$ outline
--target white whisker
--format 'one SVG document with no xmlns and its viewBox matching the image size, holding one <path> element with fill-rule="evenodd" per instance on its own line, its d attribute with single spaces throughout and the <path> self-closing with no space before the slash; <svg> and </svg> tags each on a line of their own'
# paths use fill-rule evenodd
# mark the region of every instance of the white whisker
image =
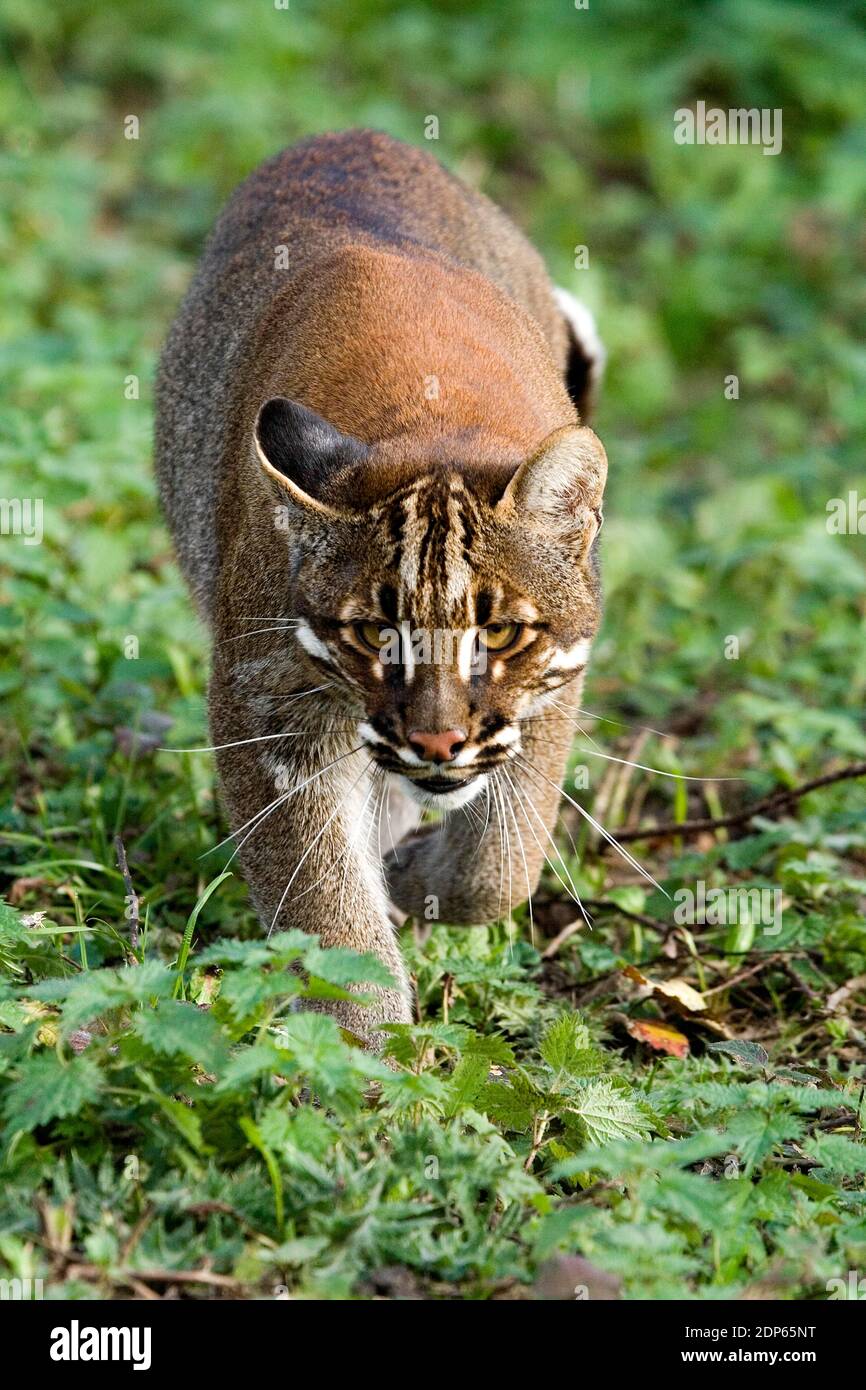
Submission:
<svg viewBox="0 0 866 1390">
<path fill-rule="evenodd" d="M 354 789 L 368 768 L 369 764 L 363 767 L 349 788 L 340 799 L 336 807 L 312 841 L 302 856 L 287 883 L 279 902 L 268 932 L 268 937 L 272 934 L 290 887 L 306 860 L 330 825 L 339 813 L 347 797 Z"/>
<path fill-rule="evenodd" d="M 338 763 L 362 750 L 363 744 L 349 750 L 332 761 L 299 784 L 282 795 L 267 807 L 259 811 L 246 822 L 236 830 L 232 832 L 223 840 L 199 857 L 202 858 L 220 848 L 236 836 L 240 834 L 250 825 L 282 802 L 290 798 L 323 775 Z"/>
<path fill-rule="evenodd" d="M 538 848 L 562 887 L 577 905 L 588 927 L 592 930 L 592 923 L 583 905 L 569 869 L 554 839 L 525 787 L 521 788 L 515 780 L 511 785 L 521 807 L 529 829 Z M 538 839 L 527 814 L 524 802 L 524 796 L 532 811 L 548 838 L 563 867 L 568 878 L 568 885 L 562 878 L 553 862 Z M 507 780 L 511 782 L 508 774 L 504 772 Z"/>
<path fill-rule="evenodd" d="M 487 786 L 489 795 L 496 810 L 497 824 L 499 833 L 500 851 L 500 876 L 499 895 L 497 911 L 497 920 L 501 920 L 501 913 L 504 884 L 504 839 L 502 829 L 502 822 L 498 799 L 496 796 L 495 775 L 489 779 Z"/>
<path fill-rule="evenodd" d="M 398 848 L 394 840 L 390 806 L 391 784 L 390 778 L 386 784 L 387 789 L 386 794 L 386 816 L 391 846 L 391 850 L 394 855 L 396 864 L 398 868 L 401 866 L 399 857 Z"/>
<path fill-rule="evenodd" d="M 510 834 L 505 813 L 504 793 L 496 771 L 493 775 L 497 785 L 497 791 L 502 807 L 502 819 L 506 850 L 506 861 L 508 873 L 508 922 L 511 923 L 513 906 L 513 884 L 512 863 Z"/>
<path fill-rule="evenodd" d="M 655 774 L 678 780 L 701 782 L 716 782 L 739 781 L 744 779 L 737 777 L 715 776 L 697 776 L 674 773 L 604 753 L 597 743 L 577 721 L 571 718 L 571 711 L 559 702 L 551 699 L 550 704 L 568 717 L 576 730 L 594 746 L 595 752 L 588 749 L 579 750 L 591 756 L 596 756 L 612 762 L 616 762 Z M 634 726 L 663 737 L 669 737 L 645 726 Z M 595 718 L 603 718 L 588 711 L 579 711 Z M 620 721 L 606 721 L 614 724 Z"/>
<path fill-rule="evenodd" d="M 535 939 L 531 883 L 523 842 L 512 801 L 507 789 L 510 783 L 506 777 L 505 801 L 507 808 L 511 813 L 524 870 L 527 889 L 527 900 L 530 930 L 530 940 L 534 944 Z"/>
<path fill-rule="evenodd" d="M 294 626 L 273 626 L 254 629 L 224 639 L 216 645 L 221 646 L 225 645 L 229 642 L 235 642 L 256 635 L 271 633 L 292 633 L 294 630 Z"/>
<path fill-rule="evenodd" d="M 739 781 L 744 779 L 736 777 L 695 776 L 670 772 L 637 762 L 621 758 L 591 749 L 581 749 L 580 752 L 590 756 L 596 756 L 608 761 L 628 766 L 651 773 L 679 780 L 684 780 L 698 782 L 706 782 Z"/>
<path fill-rule="evenodd" d="M 346 846 L 336 857 L 321 876 L 305 890 L 289 899 L 290 903 L 297 902 L 320 885 L 354 848 L 353 842 L 348 838 Z M 361 815 L 363 815 L 374 788 L 372 783 L 361 809 Z"/>
<path fill-rule="evenodd" d="M 571 797 L 565 791 L 527 760 L 518 755 L 519 761 L 529 769 L 531 774 L 540 776 L 553 787 L 558 789 L 563 797 L 592 825 L 643 878 L 649 882 L 666 897 L 670 899 L 670 895 L 616 839 L 613 835 L 593 817 L 590 813 Z"/>
<path fill-rule="evenodd" d="M 161 747 L 156 751 L 161 751 L 177 753 L 208 753 L 246 745 L 288 737 L 301 736 L 312 737 L 309 732 L 296 732 L 283 732 L 234 741 L 220 745 L 192 748 L 175 748 Z M 286 700 L 286 704 L 290 704 L 297 700 L 322 691 L 329 688 L 328 684 L 292 696 Z"/>
</svg>

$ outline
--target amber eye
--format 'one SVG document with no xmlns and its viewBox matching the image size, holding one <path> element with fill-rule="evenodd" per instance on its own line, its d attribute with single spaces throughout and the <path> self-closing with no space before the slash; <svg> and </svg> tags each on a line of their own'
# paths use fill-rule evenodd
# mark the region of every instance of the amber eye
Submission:
<svg viewBox="0 0 866 1390">
<path fill-rule="evenodd" d="M 379 652 L 388 644 L 392 635 L 392 630 L 373 621 L 364 621 L 354 624 L 354 632 L 360 643 L 369 650 Z"/>
<path fill-rule="evenodd" d="M 492 624 L 480 630 L 479 639 L 483 646 L 492 651 L 502 652 L 514 646 L 522 631 L 522 625 L 515 623 L 501 623 L 499 624 Z"/>
</svg>

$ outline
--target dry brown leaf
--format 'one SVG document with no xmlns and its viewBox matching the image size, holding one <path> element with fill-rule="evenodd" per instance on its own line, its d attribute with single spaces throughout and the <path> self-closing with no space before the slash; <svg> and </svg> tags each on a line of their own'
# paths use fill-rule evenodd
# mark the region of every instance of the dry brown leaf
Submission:
<svg viewBox="0 0 866 1390">
<path fill-rule="evenodd" d="M 702 1012 L 708 1007 L 701 993 L 679 976 L 667 981 L 653 983 L 654 992 L 672 1001 L 690 1013 Z"/>
<path fill-rule="evenodd" d="M 19 877 L 12 882 L 8 894 L 8 900 L 11 905 L 17 906 L 28 892 L 47 885 L 47 880 L 38 876 Z"/>
<path fill-rule="evenodd" d="M 676 977 L 666 981 L 656 981 L 646 976 L 636 966 L 628 965 L 622 972 L 627 978 L 655 996 L 670 1001 L 687 1013 L 691 1014 L 703 1012 L 707 1009 L 707 1004 L 702 994 L 682 978 Z"/>
<path fill-rule="evenodd" d="M 670 1026 L 647 1020 L 633 1019 L 626 1022 L 626 1029 L 631 1036 L 654 1050 L 681 1058 L 689 1053 L 689 1041 L 684 1035 Z"/>
</svg>

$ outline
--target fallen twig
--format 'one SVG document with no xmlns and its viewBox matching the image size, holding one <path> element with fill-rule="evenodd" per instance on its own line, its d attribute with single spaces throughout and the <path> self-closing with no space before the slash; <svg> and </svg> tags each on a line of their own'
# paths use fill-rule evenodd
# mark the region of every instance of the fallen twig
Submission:
<svg viewBox="0 0 866 1390">
<path fill-rule="evenodd" d="M 111 1282 L 133 1286 L 137 1283 L 149 1284 L 153 1283 L 164 1284 L 180 1283 L 205 1285 L 238 1292 L 244 1288 L 243 1284 L 236 1278 L 204 1269 L 196 1270 L 106 1270 L 101 1266 L 85 1263 L 74 1263 L 67 1267 L 65 1277 L 72 1279 L 96 1280 L 101 1281 L 107 1279 Z"/>
</svg>

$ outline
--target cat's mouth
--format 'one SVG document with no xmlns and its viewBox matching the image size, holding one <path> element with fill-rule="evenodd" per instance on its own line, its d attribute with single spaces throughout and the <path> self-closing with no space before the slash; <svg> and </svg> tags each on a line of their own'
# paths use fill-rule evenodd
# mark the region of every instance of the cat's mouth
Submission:
<svg viewBox="0 0 866 1390">
<path fill-rule="evenodd" d="M 413 800 L 429 807 L 438 807 L 444 810 L 454 809 L 474 799 L 482 790 L 487 779 L 483 771 L 457 777 L 434 775 L 420 778 L 407 776 L 403 771 L 396 776 L 400 786 Z"/>
<path fill-rule="evenodd" d="M 438 794 L 449 792 L 464 787 L 474 780 L 474 776 L 451 778 L 443 776 L 433 776 L 425 778 L 411 778 L 414 786 L 419 787 L 431 793 Z"/>
</svg>

